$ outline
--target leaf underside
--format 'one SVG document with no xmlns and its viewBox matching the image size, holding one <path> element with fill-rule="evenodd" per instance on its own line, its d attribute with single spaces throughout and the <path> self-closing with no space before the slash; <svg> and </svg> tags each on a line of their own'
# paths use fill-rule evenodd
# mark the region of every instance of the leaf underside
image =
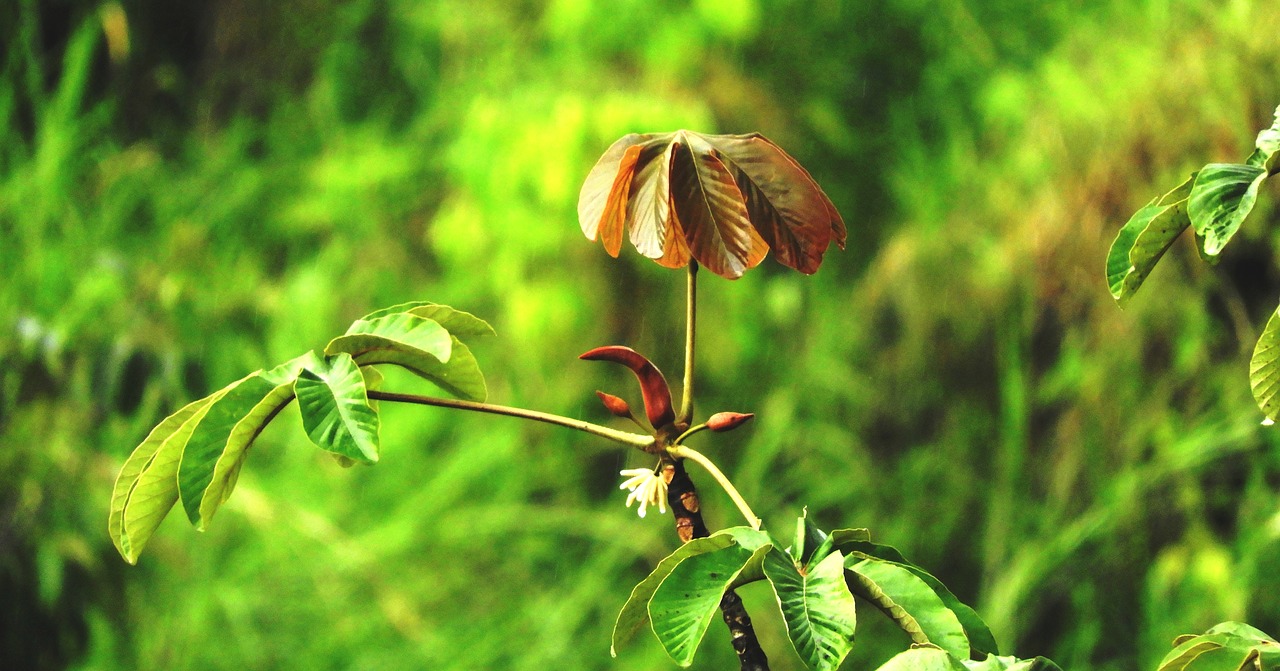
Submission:
<svg viewBox="0 0 1280 671">
<path fill-rule="evenodd" d="M 904 566 L 895 563 L 872 558 L 859 558 L 856 554 L 849 563 L 850 581 L 855 593 L 867 599 L 897 623 L 911 638 L 914 643 L 930 643 L 961 659 L 969 658 L 970 644 L 960 620 L 927 583 Z"/>
</svg>

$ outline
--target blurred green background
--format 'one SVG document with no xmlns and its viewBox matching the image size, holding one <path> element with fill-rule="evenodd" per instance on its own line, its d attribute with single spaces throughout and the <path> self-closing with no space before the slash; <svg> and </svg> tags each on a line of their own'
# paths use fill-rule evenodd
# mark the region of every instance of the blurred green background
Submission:
<svg viewBox="0 0 1280 671">
<path fill-rule="evenodd" d="M 370 309 L 417 298 L 451 304 L 491 320 L 500 337 L 475 346 L 495 401 L 610 422 L 591 391 L 601 388 L 637 400 L 630 376 L 574 358 L 595 345 L 629 343 L 679 377 L 684 277 L 625 251 L 617 262 L 580 236 L 576 192 L 591 164 L 617 136 L 635 131 L 765 132 L 809 168 L 849 222 L 850 247 L 809 278 L 767 262 L 736 283 L 703 274 L 699 409 L 756 411 L 757 421 L 737 433 L 700 439 L 774 528 L 785 529 L 803 505 L 823 528 L 862 526 L 934 571 L 987 618 L 1007 653 L 1050 656 L 1067 669 L 1152 669 L 1175 635 L 1236 618 L 1280 634 L 1280 439 L 1262 426 L 1248 390 L 1247 355 L 1279 292 L 1274 185 L 1218 267 L 1204 266 L 1182 239 L 1126 311 L 1113 306 L 1101 274 L 1106 246 L 1130 213 L 1206 162 L 1242 160 L 1280 98 L 1280 15 L 1270 0 L 890 0 L 842 3 L 835 0 L 388 0 L 173 3 L 156 0 L 9 0 L 0 10 L 0 669 L 674 669 L 650 636 L 610 659 L 608 631 L 631 586 L 677 543 L 669 519 L 624 511 L 616 472 L 647 460 L 563 429 L 425 408 L 385 406 L 381 465 L 343 470 L 308 444 L 291 409 L 260 439 L 230 503 L 205 535 L 172 514 L 135 568 L 117 557 L 106 534 L 107 497 L 119 464 L 162 416 L 234 379 L 322 344 Z M 799 669 L 766 586 L 743 590 L 776 669 Z M 847 668 L 871 668 L 908 642 L 869 611 Z M 714 622 L 695 669 L 737 668 L 722 625 Z M 731 504 L 695 469 L 713 527 L 737 523 Z M 388 389 L 427 391 L 410 376 L 391 376 Z"/>
</svg>

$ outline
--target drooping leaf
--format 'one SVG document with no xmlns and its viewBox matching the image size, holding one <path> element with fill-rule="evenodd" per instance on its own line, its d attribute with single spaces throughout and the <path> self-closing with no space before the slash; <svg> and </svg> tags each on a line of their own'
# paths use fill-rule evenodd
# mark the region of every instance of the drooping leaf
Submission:
<svg viewBox="0 0 1280 671">
<path fill-rule="evenodd" d="M 967 667 L 957 658 L 939 648 L 931 646 L 920 646 L 907 650 L 896 655 L 880 667 L 877 671 L 967 671 Z"/>
<path fill-rule="evenodd" d="M 1269 174 L 1274 174 L 1277 170 L 1277 158 L 1280 154 L 1280 107 L 1277 107 L 1272 126 L 1260 132 L 1255 141 L 1255 150 L 1247 160 L 1248 164 L 1262 167 L 1267 170 Z"/>
<path fill-rule="evenodd" d="M 1175 189 L 1156 199 L 1135 213 L 1119 232 L 1109 251 L 1106 262 L 1107 281 L 1112 295 L 1118 301 L 1123 302 L 1135 294 L 1151 271 L 1177 238 L 1191 224 L 1187 212 L 1187 203 L 1197 172 Z"/>
<path fill-rule="evenodd" d="M 1208 256 L 1217 256 L 1237 231 L 1254 206 L 1259 186 L 1268 174 L 1264 167 L 1246 164 L 1208 164 L 1197 173 L 1188 201 L 1187 210 L 1192 225 L 1197 233 L 1203 240 L 1203 253 Z"/>
<path fill-rule="evenodd" d="M 601 238 L 608 253 L 615 254 L 622 223 L 639 252 L 667 267 L 681 267 L 694 260 L 723 277 L 733 279 L 757 264 L 772 247 L 781 263 L 808 273 L 815 272 L 831 240 L 844 247 L 846 233 L 841 217 L 810 175 L 794 159 L 760 135 L 709 135 L 683 130 L 664 134 L 628 135 L 611 145 L 589 173 L 579 197 L 579 223 L 589 240 Z"/>
<path fill-rule="evenodd" d="M 299 375 L 294 385 L 305 430 L 312 442 L 322 449 L 368 464 L 376 463 L 379 457 L 379 433 L 380 423 L 378 414 L 369 404 L 364 376 L 352 357 L 344 352 L 330 357 L 314 357 Z"/>
<path fill-rule="evenodd" d="M 963 664 L 971 671 L 1062 671 L 1056 663 L 1044 657 L 1037 657 L 1029 659 L 1020 659 L 1010 656 L 1001 657 L 991 654 L 981 660 L 962 660 Z"/>
<path fill-rule="evenodd" d="M 438 363 L 448 361 L 451 356 L 451 340 L 449 332 L 440 324 L 432 320 L 402 312 L 390 314 L 370 320 L 358 320 L 351 325 L 346 334 L 330 341 L 325 350 L 325 355 L 348 354 L 360 365 L 391 363 L 411 368 L 428 359 Z"/>
<path fill-rule="evenodd" d="M 361 320 L 352 325 L 348 335 L 333 339 L 326 348 L 325 354 L 333 355 L 344 352 L 352 355 L 358 365 L 387 364 L 398 365 L 432 382 L 446 391 L 467 400 L 484 401 L 487 396 L 487 388 L 478 363 L 468 347 L 433 320 L 408 313 L 394 313 L 368 321 Z"/>
<path fill-rule="evenodd" d="M 734 542 L 724 548 L 687 557 L 673 567 L 670 573 L 658 586 L 648 604 L 648 609 L 653 631 L 669 655 L 681 666 L 688 666 L 692 661 L 706 630 L 717 611 L 723 595 L 738 579 L 743 570 L 753 563 L 758 566 L 771 547 L 762 548 L 754 552 Z"/>
<path fill-rule="evenodd" d="M 1186 669 L 1193 671 L 1274 671 L 1280 668 L 1280 643 L 1268 635 L 1246 624 L 1235 622 L 1225 622 L 1210 629 L 1205 635 L 1179 637 L 1174 648 L 1160 663 L 1157 671 L 1182 671 Z"/>
<path fill-rule="evenodd" d="M 715 274 L 732 280 L 762 261 L 769 247 L 750 223 L 744 197 L 731 174 L 708 142 L 695 134 L 678 132 L 671 167 L 670 186 L 673 208 L 684 229 L 686 241 L 693 257 Z"/>
<path fill-rule="evenodd" d="M 292 380 L 276 385 L 235 425 L 228 437 L 224 451 L 216 461 L 212 477 L 202 496 L 200 507 L 200 517 L 206 523 L 213 517 L 217 509 L 227 500 L 234 489 L 249 448 L 260 433 L 294 398 L 293 384 Z"/>
<path fill-rule="evenodd" d="M 937 578 L 922 568 L 910 562 L 894 547 L 870 542 L 868 533 L 864 529 L 850 530 L 849 535 L 843 537 L 843 530 L 838 530 L 832 533 L 833 538 L 841 535 L 835 546 L 847 555 L 851 555 L 860 559 L 873 558 L 894 563 L 908 570 L 925 582 L 956 616 L 962 625 L 974 655 L 999 654 L 999 650 L 993 635 L 986 624 L 974 609 L 961 601 Z M 868 538 L 857 538 L 863 534 Z"/>
<path fill-rule="evenodd" d="M 1250 362 L 1250 383 L 1255 400 L 1267 419 L 1274 422 L 1280 419 L 1280 375 L 1280 307 L 1271 316 L 1256 344 Z"/>
<path fill-rule="evenodd" d="M 109 518 L 109 532 L 117 550 L 128 563 L 134 564 L 151 536 L 178 499 L 177 471 L 183 448 L 207 408 L 223 392 L 218 392 L 210 396 L 189 403 L 156 426 L 125 462 L 115 482 L 111 502 Z"/>
<path fill-rule="evenodd" d="M 848 558 L 845 565 L 849 570 L 850 586 L 855 594 L 868 600 L 893 620 L 916 643 L 931 643 L 962 659 L 970 656 L 970 644 L 962 624 L 954 613 L 926 582 L 902 565 L 873 558 L 860 559 L 855 555 Z"/>
<path fill-rule="evenodd" d="M 834 206 L 806 170 L 776 145 L 759 134 L 736 136 L 715 136 L 715 145 L 723 154 L 734 173 L 735 180 L 744 195 L 751 222 L 781 263 L 807 274 L 815 273 L 829 244 L 833 241 L 843 250 L 846 234 L 843 222 Z"/>
<path fill-rule="evenodd" d="M 765 546 L 772 547 L 767 533 L 746 527 L 734 527 L 717 532 L 710 537 L 694 539 L 682 545 L 660 562 L 647 577 L 634 587 L 616 620 L 612 636 L 611 654 L 616 657 L 618 649 L 635 635 L 649 618 L 648 605 L 656 590 L 678 564 L 690 557 L 737 545 L 754 552 Z M 740 580 L 732 586 L 762 578 L 762 574 L 757 573 L 753 575 L 739 575 Z"/>
<path fill-rule="evenodd" d="M 225 454 L 230 453 L 233 460 L 244 451 L 277 410 L 271 404 L 281 402 L 276 392 L 279 386 L 263 378 L 262 371 L 258 371 L 229 386 L 206 410 L 204 417 L 194 429 L 182 454 L 177 476 L 179 496 L 189 520 L 199 530 L 204 530 L 208 521 L 203 515 L 204 511 L 216 510 L 227 490 L 226 483 L 214 483 L 215 473 Z M 206 504 L 206 493 L 212 485 L 219 494 L 207 500 L 218 502 Z M 223 477 L 238 470 L 230 468 L 232 462 L 228 461 L 222 472 Z M 268 404 L 260 407 L 265 400 Z"/>
<path fill-rule="evenodd" d="M 764 556 L 763 571 L 773 588 L 783 614 L 789 636 L 799 656 L 812 669 L 819 671 L 830 671 L 837 668 L 852 648 L 856 623 L 855 602 L 844 580 L 844 556 L 839 552 L 833 552 L 806 573 L 801 573 L 787 553 L 773 548 Z"/>
<path fill-rule="evenodd" d="M 360 319 L 367 322 L 398 313 L 407 313 L 434 321 L 442 326 L 452 335 L 462 339 L 471 337 L 496 335 L 494 329 L 484 320 L 470 313 L 444 305 L 423 301 L 413 301 L 392 306 L 375 311 Z"/>
</svg>

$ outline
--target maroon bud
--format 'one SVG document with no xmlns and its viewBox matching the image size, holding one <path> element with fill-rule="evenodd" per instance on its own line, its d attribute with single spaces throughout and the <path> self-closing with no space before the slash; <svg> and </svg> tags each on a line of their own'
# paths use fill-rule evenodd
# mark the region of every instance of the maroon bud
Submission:
<svg viewBox="0 0 1280 671">
<path fill-rule="evenodd" d="M 622 398 L 597 390 L 596 393 L 607 410 L 615 416 L 623 418 L 628 418 L 632 417 L 631 411 L 627 402 Z"/>
<path fill-rule="evenodd" d="M 606 346 L 593 349 L 581 355 L 579 359 L 608 361 L 621 364 L 631 369 L 639 381 L 647 418 L 655 429 L 661 429 L 674 423 L 675 417 L 669 388 L 663 375 L 652 362 L 632 349 L 622 346 Z"/>
<path fill-rule="evenodd" d="M 753 413 L 721 412 L 713 415 L 707 420 L 706 424 L 709 429 L 716 432 L 722 432 L 734 429 L 748 421 L 754 417 Z"/>
</svg>

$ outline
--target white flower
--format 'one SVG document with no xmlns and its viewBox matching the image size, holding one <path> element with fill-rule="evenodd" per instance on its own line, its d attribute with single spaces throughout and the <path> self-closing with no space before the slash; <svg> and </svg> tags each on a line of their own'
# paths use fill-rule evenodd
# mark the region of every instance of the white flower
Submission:
<svg viewBox="0 0 1280 671">
<path fill-rule="evenodd" d="M 629 477 L 618 488 L 631 490 L 626 502 L 628 509 L 634 501 L 639 501 L 638 513 L 641 518 L 645 517 L 649 505 L 654 504 L 658 506 L 660 513 L 666 513 L 666 505 L 667 483 L 663 477 L 650 468 L 637 468 L 621 470 L 620 475 Z"/>
</svg>

